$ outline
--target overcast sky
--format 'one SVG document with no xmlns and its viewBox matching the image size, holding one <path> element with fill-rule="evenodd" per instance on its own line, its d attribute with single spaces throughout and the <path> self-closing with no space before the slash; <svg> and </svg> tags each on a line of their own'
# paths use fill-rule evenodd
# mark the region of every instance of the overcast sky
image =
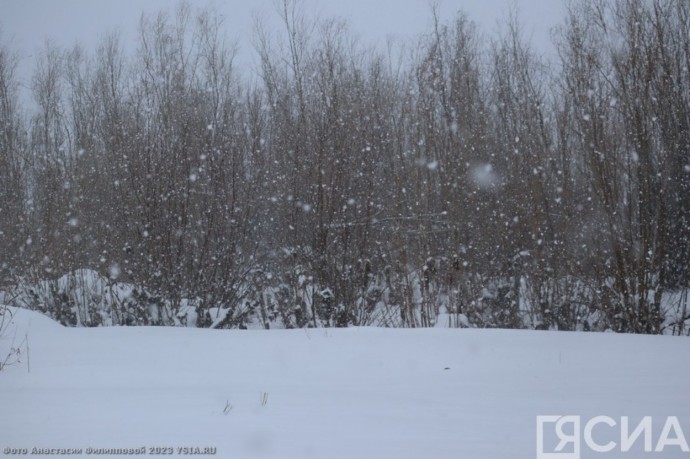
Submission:
<svg viewBox="0 0 690 459">
<path fill-rule="evenodd" d="M 141 14 L 174 9 L 178 2 L 171 0 L 0 0 L 0 26 L 2 42 L 20 53 L 21 60 L 19 74 L 22 85 L 26 87 L 35 59 L 35 51 L 41 48 L 47 40 L 63 47 L 69 47 L 78 42 L 91 50 L 108 31 L 116 30 L 121 33 L 125 46 L 135 48 L 136 27 Z M 304 0 L 309 13 L 323 17 L 337 16 L 347 19 L 353 32 L 360 36 L 363 43 L 383 46 L 388 38 L 404 40 L 429 30 L 430 22 L 430 0 Z M 531 37 L 535 48 L 543 52 L 550 52 L 549 30 L 561 21 L 564 15 L 564 7 L 561 0 L 439 0 L 441 19 L 448 22 L 458 11 L 464 11 L 480 28 L 489 37 L 496 32 L 498 21 L 505 17 L 511 6 L 517 6 L 526 36 Z M 236 63 L 244 75 L 252 71 L 253 55 L 251 40 L 254 14 L 264 15 L 269 26 L 277 23 L 273 0 L 189 0 L 193 7 L 210 5 L 223 15 L 229 38 L 237 40 L 241 50 Z"/>
</svg>

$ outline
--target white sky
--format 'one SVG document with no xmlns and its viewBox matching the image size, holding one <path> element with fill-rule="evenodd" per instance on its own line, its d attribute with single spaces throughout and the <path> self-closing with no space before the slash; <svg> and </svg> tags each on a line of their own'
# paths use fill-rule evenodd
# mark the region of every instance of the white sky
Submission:
<svg viewBox="0 0 690 459">
<path fill-rule="evenodd" d="M 178 3 L 174 0 L 0 0 L 0 40 L 21 54 L 18 75 L 21 83 L 26 89 L 35 60 L 34 54 L 48 40 L 63 47 L 70 47 L 78 42 L 91 50 L 108 31 L 117 30 L 121 33 L 125 46 L 134 49 L 137 24 L 142 12 L 153 13 L 163 9 L 171 12 Z M 336 16 L 347 19 L 353 32 L 361 37 L 362 44 L 383 46 L 389 37 L 403 40 L 428 31 L 431 21 L 429 0 L 304 0 L 309 14 L 324 17 Z M 442 22 L 450 21 L 457 11 L 464 11 L 488 37 L 497 30 L 497 22 L 504 18 L 511 6 L 517 6 L 526 37 L 531 37 L 534 48 L 543 52 L 551 52 L 549 30 L 563 20 L 565 8 L 561 0 L 438 0 Z M 245 75 L 252 71 L 253 51 L 251 40 L 254 13 L 264 15 L 268 25 L 277 24 L 273 0 L 188 0 L 193 7 L 212 5 L 224 18 L 229 38 L 238 41 L 240 50 L 236 63 L 238 70 Z"/>
</svg>

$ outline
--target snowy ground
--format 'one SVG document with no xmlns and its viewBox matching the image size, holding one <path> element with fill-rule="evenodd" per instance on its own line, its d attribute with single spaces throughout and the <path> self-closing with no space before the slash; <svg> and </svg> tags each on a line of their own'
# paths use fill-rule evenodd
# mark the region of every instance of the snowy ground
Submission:
<svg viewBox="0 0 690 459">
<path fill-rule="evenodd" d="M 690 438 L 690 341 L 686 338 L 555 332 L 457 329 L 354 329 L 255 331 L 133 327 L 86 329 L 62 327 L 33 312 L 20 310 L 0 342 L 0 351 L 22 340 L 28 331 L 30 373 L 25 349 L 22 362 L 0 371 L 0 457 L 9 448 L 77 448 L 109 448 L 171 447 L 177 456 L 177 447 L 215 447 L 220 458 L 480 458 L 535 458 L 536 415 L 629 416 L 634 419 L 653 415 L 655 439 L 667 416 L 677 415 Z M 677 447 L 646 454 L 639 447 L 626 454 L 591 454 L 584 449 L 581 457 L 690 457 Z"/>
</svg>

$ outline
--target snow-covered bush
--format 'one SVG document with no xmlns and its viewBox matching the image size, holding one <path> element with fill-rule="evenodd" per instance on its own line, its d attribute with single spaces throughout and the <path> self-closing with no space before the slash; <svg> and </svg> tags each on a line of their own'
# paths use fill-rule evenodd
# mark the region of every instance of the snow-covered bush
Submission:
<svg viewBox="0 0 690 459">
<path fill-rule="evenodd" d="M 90 269 L 79 269 L 55 279 L 45 279 L 31 280 L 24 278 L 11 288 L 12 304 L 21 307 L 42 312 L 65 326 L 78 326 L 91 327 L 117 325 L 169 325 L 173 323 L 164 311 L 170 309 L 169 304 L 165 304 L 161 299 L 142 288 L 125 283 L 118 283 Z"/>
</svg>

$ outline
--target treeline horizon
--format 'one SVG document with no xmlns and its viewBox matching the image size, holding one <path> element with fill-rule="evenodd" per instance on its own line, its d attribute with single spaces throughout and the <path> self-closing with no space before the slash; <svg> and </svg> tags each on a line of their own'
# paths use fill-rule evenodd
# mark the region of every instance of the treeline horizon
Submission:
<svg viewBox="0 0 690 459">
<path fill-rule="evenodd" d="M 237 328 L 256 316 L 268 327 L 376 325 L 416 327 L 434 325 L 440 312 L 463 319 L 454 323 L 473 326 L 686 334 L 686 301 L 669 304 L 668 293 L 686 291 L 690 280 L 690 7 L 689 1 L 579 1 L 569 3 L 564 21 L 554 29 L 555 58 L 546 60 L 523 38 L 518 19 L 507 20 L 500 34 L 487 41 L 466 14 L 444 19 L 431 7 L 432 27 L 413 44 L 382 52 L 360 44 L 340 19 L 312 20 L 292 0 L 279 3 L 281 30 L 267 30 L 258 20 L 253 34 L 260 75 L 254 82 L 240 78 L 232 63 L 236 52 L 221 21 L 211 9 L 194 10 L 188 5 L 140 19 L 137 52 L 126 53 L 117 34 L 107 35 L 92 54 L 79 45 L 66 49 L 47 44 L 37 58 L 30 87 L 35 107 L 21 107 L 16 72 L 18 57 L 8 46 L 0 47 L 0 290 L 89 268 L 112 280 L 140 286 L 140 297 L 126 306 L 147 313 L 146 305 L 163 303 L 173 317 L 192 298 L 200 315 L 215 307 L 229 311 L 223 326 Z M 139 323 L 173 323 L 159 316 L 142 318 Z M 58 306 L 41 305 L 54 315 Z"/>
</svg>

